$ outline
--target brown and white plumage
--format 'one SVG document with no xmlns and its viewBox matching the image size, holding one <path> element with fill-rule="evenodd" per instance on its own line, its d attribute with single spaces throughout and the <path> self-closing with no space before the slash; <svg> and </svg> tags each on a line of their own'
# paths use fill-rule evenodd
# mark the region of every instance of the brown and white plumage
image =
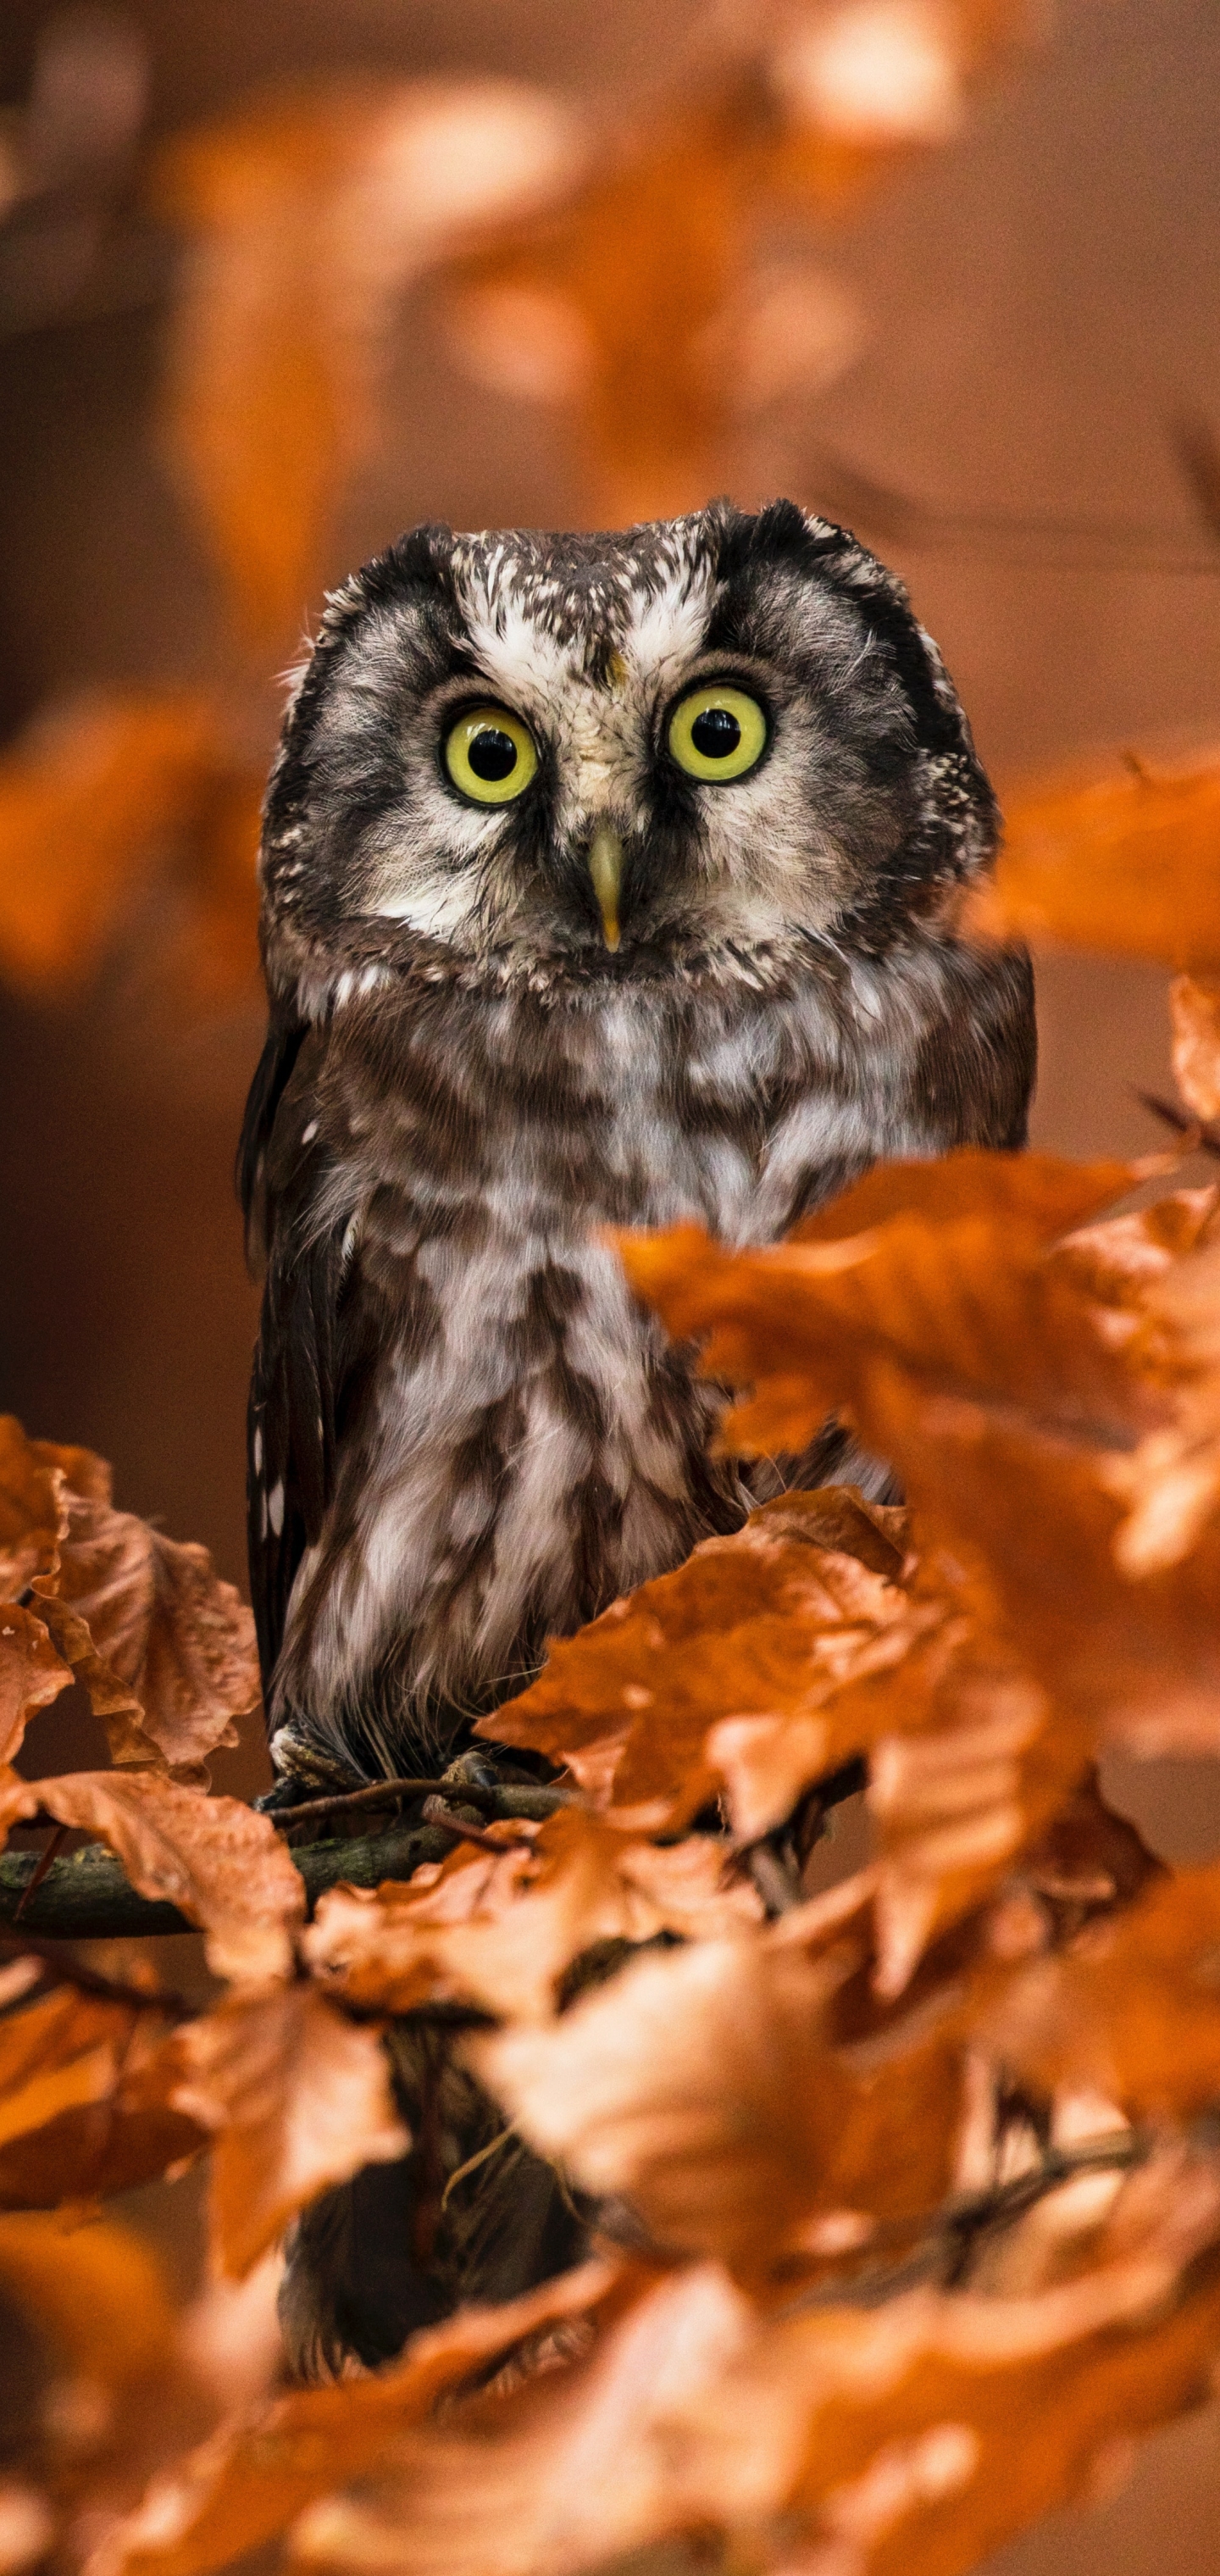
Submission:
<svg viewBox="0 0 1220 2576">
<path fill-rule="evenodd" d="M 727 1242 L 769 1241 L 879 1157 L 1023 1142 L 1034 1055 L 1031 979 L 1022 953 L 974 950 L 955 929 L 963 889 L 992 856 L 998 817 L 954 691 L 897 582 L 845 533 L 782 502 L 751 518 L 721 502 L 684 520 L 608 535 L 410 533 L 334 597 L 290 707 L 269 793 L 261 867 L 270 1031 L 249 1104 L 240 1165 L 252 1244 L 267 1274 L 250 1412 L 251 1570 L 282 1798 L 321 1780 L 407 1772 L 453 1752 L 471 1718 L 523 1684 L 558 1634 L 740 1520 L 758 1493 L 834 1471 L 882 1477 L 831 1426 L 815 1454 L 744 1474 L 710 1453 L 722 1401 L 633 1301 L 602 1228 L 700 1219 Z M 283 2311 L 302 2367 L 384 2359 L 412 2328 L 467 2296 L 505 2295 L 571 2258 L 580 2231 L 554 2177 L 518 2144 L 461 2185 L 424 2247 L 416 2163 L 373 2169 L 308 2211 L 297 2232 Z M 430 2039 L 402 2031 L 396 2077 L 405 2117 L 437 2138 L 453 2174 L 499 2124 L 494 2107 Z M 526 785 L 489 804 L 461 787 L 448 747 L 471 710 L 491 707 L 516 734 Z M 702 688 L 753 713 L 754 749 L 740 774 L 682 767 L 676 716 Z"/>
<path fill-rule="evenodd" d="M 950 681 L 895 580 L 845 533 L 782 502 L 750 518 L 721 503 L 679 521 L 607 536 L 412 532 L 335 596 L 290 709 L 268 799 L 262 861 L 263 937 L 272 1026 L 247 1113 L 242 1184 L 267 1286 L 251 1408 L 251 1555 L 279 1767 L 306 1777 L 400 1771 L 455 1744 L 465 1720 L 521 1685 L 558 1634 L 743 1516 L 750 1487 L 708 1451 L 719 1401 L 634 1304 L 599 1227 L 700 1219 L 727 1241 L 770 1240 L 877 1157 L 1022 1141 L 1033 1063 L 1031 985 L 1024 956 L 963 945 L 954 928 L 961 891 L 994 849 L 996 810 Z M 701 680 L 733 681 L 766 709 L 767 753 L 745 777 L 707 784 L 682 773 L 665 747 L 669 710 Z M 480 808 L 457 794 L 440 758 L 447 727 L 473 698 L 511 709 L 537 745 L 537 774 L 515 802 Z M 589 857 L 604 830 L 620 853 L 619 944 L 612 948 Z"/>
</svg>

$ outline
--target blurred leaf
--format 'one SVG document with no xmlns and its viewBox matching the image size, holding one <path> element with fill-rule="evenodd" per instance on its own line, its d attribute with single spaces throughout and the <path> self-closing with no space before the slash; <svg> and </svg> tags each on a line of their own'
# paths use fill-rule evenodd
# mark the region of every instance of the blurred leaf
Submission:
<svg viewBox="0 0 1220 2576">
<path fill-rule="evenodd" d="M 400 2013 L 425 2000 L 460 1999 L 511 2018 L 544 2018 L 555 2010 L 559 1980 L 574 1960 L 600 1942 L 644 1943 L 665 1929 L 695 1941 L 758 1921 L 762 1909 L 750 1886 L 722 1886 L 724 1852 L 710 1841 L 658 1852 L 587 1815 L 560 1812 L 540 1829 L 533 1847 L 424 1867 L 404 1887 L 389 1883 L 375 1892 L 340 1887 L 323 1898 L 302 1946 L 311 1966 L 352 2004 Z"/>
<path fill-rule="evenodd" d="M 215 721 L 206 701 L 185 693 L 93 698 L 42 717 L 0 761 L 0 972 L 17 987 L 36 995 L 69 991 L 88 977 L 163 850 L 195 805 L 214 755 Z"/>
<path fill-rule="evenodd" d="M 175 138 L 162 149 L 155 185 L 155 205 L 193 240 L 173 330 L 163 414 L 169 448 L 202 521 L 240 625 L 260 652 L 295 641 L 308 613 L 330 516 L 374 426 L 380 346 L 391 300 L 422 267 L 487 223 L 550 195 L 568 179 L 577 142 L 571 119 L 558 103 L 522 84 L 489 81 L 346 85 L 269 97 L 220 124 Z"/>
<path fill-rule="evenodd" d="M 206 1931 L 209 1962 L 217 1974 L 250 1980 L 283 1976 L 291 1964 L 291 1938 L 304 1913 L 305 1887 L 269 1818 L 228 1797 L 208 1795 L 150 1772 L 129 1770 L 61 1775 L 27 1784 L 11 1775 L 0 1787 L 0 1831 L 26 1816 L 45 1811 L 64 1824 L 98 1835 L 116 1851 L 133 1885 L 143 1894 L 175 1904 Z"/>
<path fill-rule="evenodd" d="M 972 898 L 971 917 L 980 930 L 1152 957 L 1201 974 L 1220 963 L 1220 766 L 1202 767 L 1180 776 L 1153 773 L 1134 761 L 1124 770 L 1036 785 L 1008 801 L 1006 837 L 993 882 Z"/>
<path fill-rule="evenodd" d="M 201 2128 L 173 2107 L 171 2098 L 179 2067 L 163 2016 L 151 2002 L 146 2012 L 86 1995 L 66 1986 L 0 2021 L 0 2208 L 49 2209 L 64 2201 L 97 2199 L 153 2178 L 197 2152 L 205 2142 Z"/>
<path fill-rule="evenodd" d="M 406 2153 L 411 2143 L 395 2109 L 386 2059 L 375 2028 L 358 2028 L 308 1987 L 290 1986 L 267 1993 L 236 1994 L 179 2034 L 180 2071 L 175 2107 L 217 2135 L 212 2158 L 212 2233 L 220 2270 L 232 2277 L 243 2277 L 283 2232 L 289 2220 L 322 2190 L 372 2162 L 390 2161 Z"/>
<path fill-rule="evenodd" d="M 90 2576 L 205 2576 L 275 2537 L 317 2496 L 347 2479 L 360 2477 L 386 2450 L 396 2447 L 406 2427 L 428 2416 L 444 2392 L 553 2326 L 581 2323 L 614 2293 L 615 2267 L 594 2261 L 497 2308 L 470 2307 L 414 2339 L 404 2360 L 377 2374 L 355 2378 L 334 2387 L 294 2392 L 252 2419 L 223 2427 L 207 2444 L 154 2484 L 141 2508 L 113 2534 L 90 2564 Z"/>
<path fill-rule="evenodd" d="M 1173 1038 L 1173 1069 L 1180 1093 L 1195 1115 L 1206 1123 L 1220 1115 L 1220 978 L 1176 977 L 1169 992 Z"/>
<path fill-rule="evenodd" d="M 1089 2276 L 1022 2299 L 915 2292 L 874 2309 L 826 2306 L 764 2319 L 713 2265 L 692 2266 L 653 2285 L 601 2332 L 589 2354 L 506 2397 L 478 2397 L 402 2439 L 394 2467 L 356 2496 L 318 2503 L 297 2527 L 297 2560 L 357 2576 L 565 2576 L 682 2536 L 751 2568 L 847 2567 L 876 2576 L 955 2576 L 1039 2512 L 1080 2492 L 1104 2448 L 1205 2397 L 1220 2327 L 1220 2285 L 1210 2248 L 1218 2226 L 1216 2181 L 1172 2167 L 1161 2179 L 1134 2245 Z"/>
<path fill-rule="evenodd" d="M 1047 2091 L 1066 2084 L 1093 2087 L 1132 2117 L 1164 2121 L 1203 2112 L 1220 2094 L 1220 1867 L 1212 1866 L 1160 1880 L 1132 1908 L 1092 1926 L 1087 1943 L 1065 1955 L 1038 1959 L 976 2008 L 973 2021 L 978 2037 L 1019 2076 Z"/>
<path fill-rule="evenodd" d="M 878 2220 L 918 2219 L 949 2189 L 961 2115 L 961 2037 L 941 1997 L 942 2031 L 924 2006 L 916 2039 L 901 2029 L 860 2073 L 830 2042 L 831 2011 L 838 1989 L 868 1962 L 868 1937 L 858 1898 L 855 1922 L 830 1916 L 836 1937 L 826 1956 L 812 1958 L 788 1939 L 717 1941 L 640 1960 L 541 2029 L 523 2027 L 467 2044 L 471 2060 L 530 2144 L 556 2162 L 585 2190 L 628 2203 L 667 2258 L 716 2256 L 761 2292 L 780 2284 L 844 2217 L 865 2245 Z"/>
<path fill-rule="evenodd" d="M 110 2388 L 137 2382 L 148 2372 L 167 2361 L 173 2345 L 174 2316 L 161 2266 L 149 2245 L 134 2230 L 111 2221 L 82 2220 L 74 2213 L 11 2212 L 0 2215 L 0 2286 L 25 2312 L 73 2370 Z"/>
</svg>

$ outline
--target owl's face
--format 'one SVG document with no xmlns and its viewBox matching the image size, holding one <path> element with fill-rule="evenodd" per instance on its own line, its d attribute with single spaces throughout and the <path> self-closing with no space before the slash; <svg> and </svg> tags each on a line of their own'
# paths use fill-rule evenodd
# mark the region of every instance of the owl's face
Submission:
<svg viewBox="0 0 1220 2576">
<path fill-rule="evenodd" d="M 686 518 L 613 535 L 456 537 L 442 528 L 418 529 L 353 579 L 330 605 L 316 652 L 291 708 L 268 803 L 262 874 L 271 954 L 278 924 L 335 953 L 369 954 L 369 933 L 505 967 L 547 965 L 610 978 L 660 970 L 676 957 L 742 957 L 870 922 L 874 930 L 972 872 L 994 846 L 995 812 L 954 693 L 899 584 L 845 534 L 783 502 L 751 518 L 721 502 Z"/>
</svg>

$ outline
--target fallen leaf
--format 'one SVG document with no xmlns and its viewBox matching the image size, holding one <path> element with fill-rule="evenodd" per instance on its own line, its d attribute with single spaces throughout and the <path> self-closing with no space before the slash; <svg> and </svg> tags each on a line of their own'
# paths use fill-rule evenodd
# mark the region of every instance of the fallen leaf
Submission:
<svg viewBox="0 0 1220 2576">
<path fill-rule="evenodd" d="M 215 2135 L 211 2185 L 212 2238 L 221 2271 L 241 2279 L 281 2236 L 290 2219 L 323 2190 L 370 2163 L 391 2161 L 406 2153 L 411 2143 L 395 2109 L 386 2058 L 376 2029 L 358 2027 L 306 1986 L 287 1986 L 264 1992 L 231 1994 L 210 2015 L 187 2026 L 178 2037 L 181 2069 L 174 2106 Z"/>
<path fill-rule="evenodd" d="M 206 1932 L 208 1961 L 216 1974 L 251 1981 L 285 1975 L 291 1963 L 293 1935 L 305 1911 L 305 1887 L 270 1819 L 229 1797 L 212 1796 L 149 1772 L 115 1771 L 63 1775 L 30 1783 L 9 1776 L 0 1786 L 0 1832 L 25 1817 L 44 1811 L 61 1823 L 101 1836 L 118 1855 L 138 1892 L 176 1905 Z"/>
</svg>

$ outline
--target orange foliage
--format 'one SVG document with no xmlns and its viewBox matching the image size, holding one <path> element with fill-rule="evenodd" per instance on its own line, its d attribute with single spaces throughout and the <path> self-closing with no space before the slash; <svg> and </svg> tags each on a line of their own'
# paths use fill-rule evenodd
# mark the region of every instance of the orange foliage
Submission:
<svg viewBox="0 0 1220 2576">
<path fill-rule="evenodd" d="M 1200 973 L 1220 963 L 1220 765 L 1203 766 L 1184 775 L 1157 775 L 1132 759 L 1127 768 L 1035 784 L 1008 802 L 1005 842 L 993 882 L 974 899 L 971 916 L 979 930 L 1003 937 L 1022 936 L 1161 959 Z"/>
</svg>

